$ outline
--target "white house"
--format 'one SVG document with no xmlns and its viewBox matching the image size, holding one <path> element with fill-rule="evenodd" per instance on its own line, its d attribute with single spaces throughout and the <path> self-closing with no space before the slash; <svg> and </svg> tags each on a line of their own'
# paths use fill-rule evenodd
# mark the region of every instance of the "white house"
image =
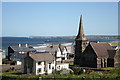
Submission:
<svg viewBox="0 0 120 80">
<path fill-rule="evenodd" d="M 63 46 L 59 44 L 60 45 L 53 45 L 47 46 L 45 51 L 48 52 L 56 57 L 57 58 L 55 58 L 57 62 L 62 62 L 63 60 L 67 60 L 67 50 L 66 46 Z"/>
<path fill-rule="evenodd" d="M 67 63 L 61 63 L 56 65 L 56 70 L 58 71 L 64 69 L 70 70 L 69 69 L 69 64 Z"/>
<path fill-rule="evenodd" d="M 51 72 L 55 69 L 55 65 L 54 56 L 50 55 L 52 54 L 46 53 L 30 53 L 32 54 L 28 54 L 28 56 L 22 60 L 22 72 L 25 73 L 32 73 L 37 75 L 42 74 L 48 74 L 53 73 Z"/>
<path fill-rule="evenodd" d="M 30 73 L 38 75 L 41 74 L 50 74 L 54 71 L 57 70 L 58 71 L 62 69 L 69 69 L 69 64 L 65 63 L 57 63 L 57 61 L 55 61 L 55 56 L 51 55 L 53 54 L 47 53 L 28 53 L 27 58 L 26 56 L 23 60 L 22 58 L 22 67 L 21 65 L 22 69 L 22 73 Z"/>
</svg>

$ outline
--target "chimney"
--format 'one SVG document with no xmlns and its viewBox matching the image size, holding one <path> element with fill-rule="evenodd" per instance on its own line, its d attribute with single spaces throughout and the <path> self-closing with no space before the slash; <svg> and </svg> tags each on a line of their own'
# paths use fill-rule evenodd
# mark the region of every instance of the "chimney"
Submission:
<svg viewBox="0 0 120 80">
<path fill-rule="evenodd" d="M 19 47 L 21 47 L 21 44 L 18 44 Z"/>
<path fill-rule="evenodd" d="M 26 47 L 28 47 L 28 44 L 25 44 Z"/>
<path fill-rule="evenodd" d="M 49 46 L 51 47 L 49 48 L 53 48 L 53 44 Z"/>
<path fill-rule="evenodd" d="M 59 48 L 61 45 L 62 44 L 59 44 Z"/>
<path fill-rule="evenodd" d="M 29 54 L 31 53 L 27 52 L 27 56 L 31 55 Z"/>
<path fill-rule="evenodd" d="M 98 40 L 97 43 L 100 43 Z"/>
</svg>

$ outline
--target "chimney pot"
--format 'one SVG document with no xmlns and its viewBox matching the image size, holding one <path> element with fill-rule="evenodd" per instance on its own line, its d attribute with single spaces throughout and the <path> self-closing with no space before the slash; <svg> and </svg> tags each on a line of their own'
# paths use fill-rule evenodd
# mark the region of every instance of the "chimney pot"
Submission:
<svg viewBox="0 0 120 80">
<path fill-rule="evenodd" d="M 18 44 L 19 47 L 21 47 L 21 44 Z"/>
<path fill-rule="evenodd" d="M 27 47 L 28 47 L 28 44 L 24 45 Z"/>
</svg>

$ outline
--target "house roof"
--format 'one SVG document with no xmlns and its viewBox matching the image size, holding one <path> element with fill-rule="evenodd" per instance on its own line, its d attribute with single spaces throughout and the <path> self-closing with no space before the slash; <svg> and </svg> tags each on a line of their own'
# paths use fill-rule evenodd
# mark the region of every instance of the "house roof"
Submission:
<svg viewBox="0 0 120 80">
<path fill-rule="evenodd" d="M 58 51 L 58 47 L 62 53 L 63 49 L 64 51 L 65 46 L 61 45 L 54 45 L 50 46 L 47 46 L 45 51 L 50 53 L 54 53 Z"/>
<path fill-rule="evenodd" d="M 13 59 L 15 58 L 22 59 L 26 57 L 28 55 L 26 54 L 21 54 L 17 52 L 15 52 L 9 57 Z"/>
<path fill-rule="evenodd" d="M 34 53 L 32 54 L 31 52 L 30 56 L 33 60 L 38 61 L 43 61 L 52 62 L 54 60 L 54 56 L 49 53 Z"/>
<path fill-rule="evenodd" d="M 113 50 L 111 46 L 107 43 L 98 43 L 90 42 L 90 44 L 94 50 L 98 57 L 99 55 L 99 57 L 102 56 L 108 56 L 108 50 Z"/>
<path fill-rule="evenodd" d="M 58 47 L 60 46 L 56 45 L 53 45 L 51 46 L 47 46 L 45 51 L 50 53 L 54 53 L 58 51 Z"/>
<path fill-rule="evenodd" d="M 13 46 L 8 46 L 10 47 L 15 51 L 34 51 L 35 49 L 31 47 L 27 47 L 23 46 L 19 47 Z"/>
</svg>

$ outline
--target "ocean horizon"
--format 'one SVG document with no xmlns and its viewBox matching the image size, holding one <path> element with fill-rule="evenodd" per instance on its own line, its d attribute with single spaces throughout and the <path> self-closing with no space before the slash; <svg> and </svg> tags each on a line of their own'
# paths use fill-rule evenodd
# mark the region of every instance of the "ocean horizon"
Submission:
<svg viewBox="0 0 120 80">
<path fill-rule="evenodd" d="M 70 43 L 74 42 L 75 36 L 66 36 L 62 37 L 64 36 L 60 37 L 61 36 L 57 37 L 53 37 L 55 36 L 47 37 L 44 36 L 40 37 L 1 37 L 0 40 L 0 44 L 3 46 L 0 46 L 1 49 L 2 47 L 2 49 L 5 53 L 6 55 L 8 51 L 7 50 L 9 46 L 18 46 L 18 44 L 22 44 L 22 46 L 25 46 L 25 44 L 28 44 L 28 46 L 40 46 L 44 44 L 57 44 Z M 95 41 L 98 42 L 96 41 L 103 42 L 118 41 L 120 40 L 116 39 L 116 36 L 112 36 L 110 39 L 110 37 L 106 37 L 100 36 L 102 37 L 95 36 L 89 37 L 91 36 L 87 36 L 87 40 L 91 41 Z"/>
</svg>

